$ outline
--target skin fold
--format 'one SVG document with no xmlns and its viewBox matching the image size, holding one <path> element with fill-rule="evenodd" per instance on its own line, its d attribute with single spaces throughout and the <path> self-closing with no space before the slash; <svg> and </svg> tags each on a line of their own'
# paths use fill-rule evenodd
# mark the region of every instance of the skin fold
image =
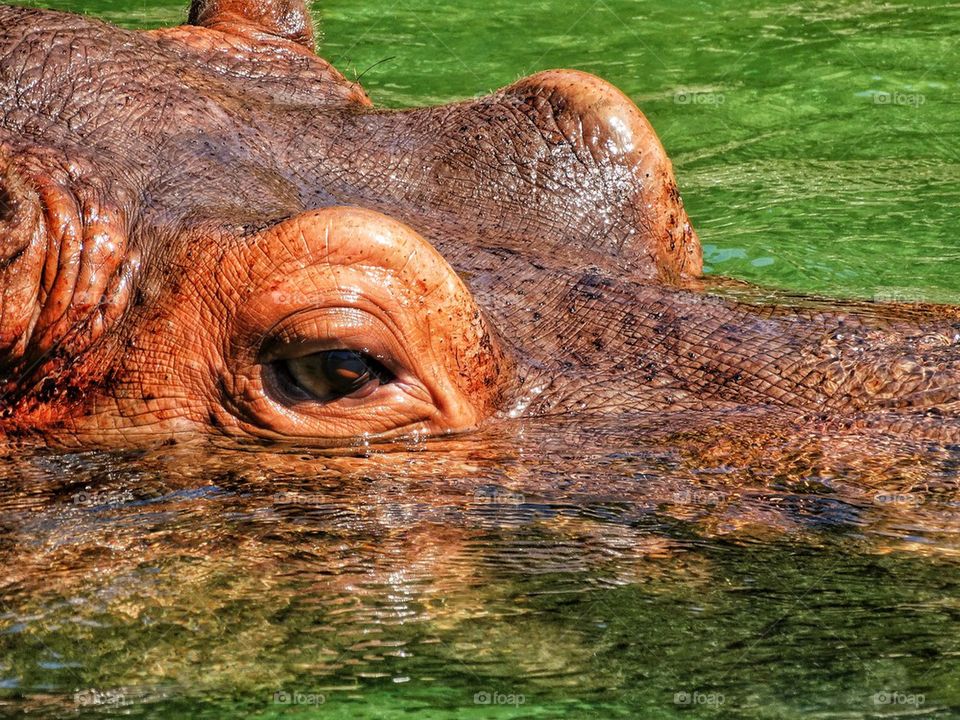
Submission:
<svg viewBox="0 0 960 720">
<path fill-rule="evenodd" d="M 126 31 L 80 16 L 13 7 L 0 8 L 0 429 L 7 442 L 124 446 L 211 435 L 323 444 L 465 430 L 524 416 L 612 417 L 633 414 L 779 416 L 806 427 L 869 429 L 948 441 L 959 437 L 960 321 L 956 308 L 844 303 L 792 297 L 773 304 L 751 289 L 703 280 L 700 244 L 684 211 L 668 157 L 643 113 L 610 83 L 574 70 L 540 72 L 486 97 L 440 107 L 385 112 L 312 50 L 312 23 L 302 3 L 195 1 L 186 26 L 149 32 Z M 288 367 L 327 368 L 318 359 L 343 349 L 369 359 L 372 381 L 342 396 L 307 390 Z"/>
</svg>

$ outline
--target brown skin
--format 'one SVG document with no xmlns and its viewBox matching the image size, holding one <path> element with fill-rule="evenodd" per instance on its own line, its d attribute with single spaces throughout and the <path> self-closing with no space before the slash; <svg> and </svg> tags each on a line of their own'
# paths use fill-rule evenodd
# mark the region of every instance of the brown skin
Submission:
<svg viewBox="0 0 960 720">
<path fill-rule="evenodd" d="M 841 424 L 885 427 L 945 439 L 957 436 L 960 323 L 952 308 L 772 306 L 705 293 L 700 246 L 682 206 L 667 156 L 643 114 L 616 88 L 583 72 L 542 72 L 476 101 L 398 112 L 375 111 L 364 92 L 311 52 L 312 24 L 302 3 L 195 2 L 188 26 L 144 33 L 124 31 L 86 18 L 21 8 L 0 8 L 0 81 L 5 89 L 0 127 L 0 410 L 4 435 L 72 445 L 136 444 L 212 434 L 325 444 L 401 434 L 466 430 L 497 416 L 705 411 L 752 413 L 766 407 L 828 416 Z M 363 352 L 386 372 L 346 397 L 311 395 L 276 368 L 340 348 Z"/>
</svg>

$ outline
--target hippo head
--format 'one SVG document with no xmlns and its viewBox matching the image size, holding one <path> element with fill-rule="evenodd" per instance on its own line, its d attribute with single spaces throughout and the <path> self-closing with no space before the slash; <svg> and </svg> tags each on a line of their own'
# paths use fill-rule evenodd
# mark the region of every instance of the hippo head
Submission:
<svg viewBox="0 0 960 720">
<path fill-rule="evenodd" d="M 206 432 L 323 443 L 418 432 L 440 433 L 471 428 L 494 416 L 599 407 L 612 396 L 629 396 L 638 386 L 630 345 L 638 297 L 699 275 L 701 251 L 682 206 L 666 154 L 642 112 L 612 85 L 579 71 L 546 71 L 485 97 L 442 107 L 397 111 L 376 110 L 362 90 L 313 53 L 310 16 L 300 1 L 197 0 L 184 27 L 148 32 L 128 32 L 80 16 L 2 7 L 3 117 L 0 132 L 0 250 L 3 294 L 0 330 L 4 431 L 86 442 L 153 440 Z"/>
<path fill-rule="evenodd" d="M 681 204 L 669 161 L 649 123 L 632 102 L 607 82 L 576 71 L 548 71 L 526 78 L 484 98 L 440 107 L 395 111 L 375 110 L 364 92 L 312 52 L 309 13 L 295 1 L 197 0 L 184 27 L 133 33 L 77 16 L 20 8 L 0 8 L 0 274 L 0 434 L 71 444 L 127 444 L 212 435 L 334 444 L 399 435 L 461 431 L 506 417 L 620 417 L 772 411 L 843 416 L 845 424 L 882 422 L 898 429 L 931 426 L 937 437 L 958 437 L 960 313 L 954 308 L 859 306 L 802 299 L 774 305 L 726 284 L 721 294 L 704 292 L 701 249 Z"/>
</svg>

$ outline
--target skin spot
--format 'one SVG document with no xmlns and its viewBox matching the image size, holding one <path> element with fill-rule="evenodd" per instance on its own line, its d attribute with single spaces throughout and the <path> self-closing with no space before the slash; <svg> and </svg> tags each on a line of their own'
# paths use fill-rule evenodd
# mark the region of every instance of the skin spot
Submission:
<svg viewBox="0 0 960 720">
<path fill-rule="evenodd" d="M 584 286 L 593 288 L 600 287 L 608 287 L 611 285 L 611 281 L 599 273 L 594 271 L 590 271 L 581 276 L 579 283 Z"/>
</svg>

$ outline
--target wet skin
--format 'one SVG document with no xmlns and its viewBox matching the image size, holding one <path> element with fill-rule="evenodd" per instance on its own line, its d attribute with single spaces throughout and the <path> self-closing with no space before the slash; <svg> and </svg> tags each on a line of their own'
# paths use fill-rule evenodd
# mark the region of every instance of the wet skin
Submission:
<svg viewBox="0 0 960 720">
<path fill-rule="evenodd" d="M 313 53 L 308 12 L 296 3 L 198 2 L 191 8 L 187 27 L 133 33 L 77 16 L 17 8 L 0 8 L 0 189 L 0 368 L 2 431 L 7 437 L 63 445 L 134 445 L 194 437 L 267 438 L 322 445 L 401 435 L 461 431 L 523 417 L 613 418 L 641 413 L 673 418 L 677 428 L 699 417 L 769 417 L 833 432 L 876 429 L 945 440 L 959 438 L 960 312 L 950 307 L 838 304 L 796 298 L 770 303 L 748 287 L 703 281 L 700 246 L 682 206 L 669 161 L 651 126 L 632 102 L 603 80 L 575 71 L 540 72 L 485 98 L 441 107 L 392 112 L 375 110 L 362 90 Z"/>
</svg>

